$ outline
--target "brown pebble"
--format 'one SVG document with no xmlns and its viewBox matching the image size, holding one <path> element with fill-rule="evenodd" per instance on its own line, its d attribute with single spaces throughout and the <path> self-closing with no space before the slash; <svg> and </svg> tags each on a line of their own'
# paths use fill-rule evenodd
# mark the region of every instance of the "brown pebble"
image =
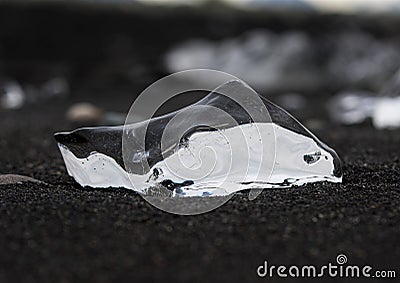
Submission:
<svg viewBox="0 0 400 283">
<path fill-rule="evenodd" d="M 85 102 L 81 102 L 83 103 L 77 103 L 71 106 L 68 110 L 66 114 L 66 117 L 69 121 L 74 122 L 96 122 L 100 120 L 102 116 L 103 112 L 104 111 L 100 108 L 92 104 Z"/>
<path fill-rule="evenodd" d="M 23 183 L 24 182 L 42 183 L 44 183 L 40 181 L 31 177 L 26 176 L 22 175 L 14 174 L 0 174 L 0 185 L 19 184 Z"/>
</svg>

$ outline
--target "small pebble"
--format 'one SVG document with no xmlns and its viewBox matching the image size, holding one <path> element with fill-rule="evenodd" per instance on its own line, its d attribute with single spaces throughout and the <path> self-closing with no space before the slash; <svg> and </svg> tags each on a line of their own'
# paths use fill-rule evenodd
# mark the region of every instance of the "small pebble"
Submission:
<svg viewBox="0 0 400 283">
<path fill-rule="evenodd" d="M 0 174 L 0 185 L 1 185 L 20 184 L 25 182 L 42 183 L 44 182 L 38 180 L 31 177 L 26 176 L 22 175 L 14 174 Z"/>
<path fill-rule="evenodd" d="M 84 123 L 87 122 L 98 122 L 101 118 L 103 113 L 102 109 L 92 104 L 85 102 L 81 102 L 83 103 L 77 103 L 71 106 L 68 110 L 66 114 L 66 117 L 69 121 L 74 122 Z"/>
</svg>

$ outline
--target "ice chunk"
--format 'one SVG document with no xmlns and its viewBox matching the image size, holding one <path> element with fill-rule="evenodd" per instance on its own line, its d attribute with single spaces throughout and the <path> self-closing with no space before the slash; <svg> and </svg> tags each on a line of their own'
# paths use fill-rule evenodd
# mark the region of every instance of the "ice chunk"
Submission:
<svg viewBox="0 0 400 283">
<path fill-rule="evenodd" d="M 391 128 L 396 128 L 400 127 L 400 96 L 395 98 L 388 97 L 384 98 L 380 98 L 374 110 L 373 115 L 373 122 L 374 126 L 378 129 Z"/>
<path fill-rule="evenodd" d="M 231 81 L 212 92 L 197 103 L 168 114 L 125 126 L 82 128 L 75 131 L 55 134 L 69 174 L 79 183 L 84 186 L 101 187 L 123 187 L 133 189 L 144 195 L 169 192 L 176 196 L 204 196 L 229 195 L 239 190 L 248 189 L 280 188 L 320 181 L 341 182 L 342 176 L 341 162 L 333 150 L 321 142 L 287 112 L 256 94 L 264 107 L 256 103 L 249 97 L 246 102 L 261 118 L 256 121 L 238 104 L 230 98 L 220 93 L 226 92 L 248 92 L 249 88 L 238 81 Z M 181 136 L 181 132 L 186 131 L 178 142 L 165 135 L 167 127 L 172 127 L 170 133 Z M 221 113 L 229 113 L 233 120 L 219 126 Z M 211 121 L 216 121 L 215 125 L 199 126 L 199 121 L 211 117 Z M 145 146 L 140 144 L 138 137 L 144 131 L 146 137 Z M 126 138 L 125 147 L 129 152 L 123 152 L 122 138 Z"/>
<path fill-rule="evenodd" d="M 378 39 L 371 34 L 360 30 L 343 31 L 320 36 L 308 34 L 301 31 L 292 31 L 277 33 L 267 30 L 258 29 L 246 33 L 240 36 L 216 41 L 205 39 L 193 39 L 179 44 L 166 53 L 165 58 L 166 68 L 172 72 L 196 68 L 208 68 L 224 71 L 242 78 L 251 85 L 258 89 L 271 92 L 279 92 L 295 91 L 305 92 L 326 91 L 342 89 L 362 89 L 379 90 L 387 78 L 400 67 L 400 47 L 397 41 L 393 39 Z"/>
<path fill-rule="evenodd" d="M 392 78 L 382 89 L 374 109 L 373 116 L 373 123 L 375 127 L 379 129 L 388 128 L 396 128 L 400 127 L 400 69 Z"/>
<path fill-rule="evenodd" d="M 342 124 L 348 125 L 362 123 L 368 118 L 372 117 L 378 98 L 377 98 L 376 94 L 370 92 L 364 91 L 343 91 L 331 98 L 328 105 L 328 109 L 331 119 Z"/>
<path fill-rule="evenodd" d="M 242 78 L 251 85 L 259 89 L 274 91 L 290 91 L 306 89 L 313 89 L 321 83 L 321 72 L 317 66 L 317 60 L 315 55 L 314 44 L 307 34 L 298 31 L 276 34 L 266 30 L 254 30 L 236 38 L 229 38 L 218 42 L 214 42 L 203 39 L 194 39 L 176 46 L 165 55 L 166 68 L 173 72 L 196 68 L 203 68 L 220 70 Z"/>
<path fill-rule="evenodd" d="M 19 84 L 17 82 L 13 81 L 6 80 L 4 81 L 0 81 L 0 107 L 4 109 L 18 109 L 22 107 L 24 103 L 25 99 L 25 94 L 23 90 Z"/>
<path fill-rule="evenodd" d="M 69 86 L 67 80 L 62 77 L 57 77 L 47 81 L 39 88 L 35 86 L 31 85 L 27 85 L 23 87 L 15 81 L 11 80 L 0 80 L 0 108 L 5 109 L 18 109 L 28 104 L 33 104 L 42 102 L 50 99 L 63 97 L 67 95 L 69 91 Z"/>
</svg>

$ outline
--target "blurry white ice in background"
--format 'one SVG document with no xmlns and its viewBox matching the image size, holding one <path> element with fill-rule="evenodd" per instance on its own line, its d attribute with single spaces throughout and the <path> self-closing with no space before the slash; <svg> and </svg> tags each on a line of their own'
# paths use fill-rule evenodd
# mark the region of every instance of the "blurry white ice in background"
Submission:
<svg viewBox="0 0 400 283">
<path fill-rule="evenodd" d="M 328 87 L 335 88 L 368 89 L 379 90 L 385 82 L 400 66 L 400 45 L 393 40 L 387 41 L 375 38 L 371 34 L 358 30 L 348 31 L 316 37 L 311 37 L 302 31 L 290 31 L 277 34 L 270 31 L 258 29 L 248 32 L 238 37 L 225 39 L 220 41 L 212 41 L 205 39 L 192 39 L 179 44 L 166 53 L 165 62 L 167 70 L 174 72 L 196 68 L 206 68 L 224 71 L 244 79 L 260 91 L 271 92 L 315 92 Z"/>
<path fill-rule="evenodd" d="M 306 103 L 304 97 L 288 95 L 288 92 L 314 93 L 331 88 L 344 89 L 331 99 L 328 110 L 333 120 L 343 124 L 358 124 L 370 118 L 377 129 L 400 127 L 399 116 L 400 77 L 399 72 L 390 82 L 386 82 L 400 67 L 400 45 L 394 40 L 379 39 L 361 30 L 344 31 L 316 38 L 312 38 L 302 31 L 291 31 L 277 34 L 267 30 L 254 30 L 235 38 L 230 38 L 215 42 L 204 39 L 195 39 L 179 44 L 165 55 L 166 68 L 171 72 L 180 71 L 193 68 L 209 68 L 224 71 L 243 78 L 258 89 L 267 94 L 272 92 L 281 93 L 277 100 L 291 110 L 301 109 Z M 321 49 L 326 51 L 321 57 Z"/>
<path fill-rule="evenodd" d="M 378 98 L 375 93 L 364 91 L 344 91 L 339 93 L 333 97 L 330 101 L 328 105 L 328 110 L 331 117 L 334 121 L 345 125 L 358 124 L 364 122 L 368 118 L 372 117 Z"/>
<path fill-rule="evenodd" d="M 327 73 L 331 81 L 339 86 L 346 86 L 352 88 L 361 86 L 370 89 L 379 90 L 387 80 L 400 66 L 400 46 L 391 42 L 388 42 L 383 39 L 377 39 L 370 34 L 359 30 L 355 31 L 347 31 L 336 34 L 331 34 L 327 42 L 332 48 L 333 52 L 328 59 L 327 66 Z"/>
<path fill-rule="evenodd" d="M 375 127 L 379 129 L 390 128 L 396 128 L 400 127 L 400 96 L 396 97 L 385 97 L 379 98 L 378 102 L 374 110 L 373 117 L 373 123 Z"/>
<path fill-rule="evenodd" d="M 373 117 L 373 122 L 375 127 L 379 129 L 386 128 L 396 128 L 400 127 L 400 69 L 393 77 L 384 87 L 381 91 L 378 101 L 374 110 Z"/>
<path fill-rule="evenodd" d="M 25 101 L 25 94 L 23 90 L 19 84 L 15 81 L 9 80 L 5 80 L 0 82 L 0 109 L 18 109 L 22 107 Z"/>
<path fill-rule="evenodd" d="M 46 81 L 40 86 L 29 85 L 21 86 L 18 82 L 14 80 L 6 79 L 0 80 L 0 109 L 13 110 L 21 108 L 27 104 L 34 104 L 38 103 L 55 98 L 59 98 L 66 97 L 69 93 L 69 84 L 67 80 L 63 77 L 56 77 Z"/>
<path fill-rule="evenodd" d="M 288 113 L 251 90 L 248 86 L 238 81 L 230 81 L 218 88 L 196 103 L 171 113 L 153 118 L 147 122 L 139 122 L 117 127 L 92 127 L 81 128 L 74 131 L 55 134 L 69 174 L 82 186 L 103 187 L 124 187 L 135 190 L 146 195 L 152 195 L 154 189 L 172 193 L 176 196 L 194 196 L 229 195 L 236 191 L 246 189 L 279 188 L 320 181 L 341 182 L 342 178 L 341 162 L 335 151 L 324 144 Z M 247 98 L 240 104 L 220 93 L 239 93 Z M 141 142 L 140 133 L 145 133 L 144 145 Z M 246 110 L 254 111 L 251 117 Z M 124 138 L 126 148 L 121 147 Z M 266 107 L 259 107 L 261 102 Z M 163 150 L 162 143 L 167 145 Z"/>
<path fill-rule="evenodd" d="M 219 42 L 214 42 L 204 39 L 193 39 L 178 45 L 166 54 L 165 61 L 167 69 L 171 72 L 197 68 L 213 69 L 230 73 L 245 80 L 251 85 L 262 90 L 286 90 L 287 87 L 300 90 L 317 88 L 322 81 L 314 60 L 313 43 L 305 33 L 293 31 L 281 34 L 276 34 L 266 30 L 254 30 L 239 37 L 225 39 Z"/>
</svg>

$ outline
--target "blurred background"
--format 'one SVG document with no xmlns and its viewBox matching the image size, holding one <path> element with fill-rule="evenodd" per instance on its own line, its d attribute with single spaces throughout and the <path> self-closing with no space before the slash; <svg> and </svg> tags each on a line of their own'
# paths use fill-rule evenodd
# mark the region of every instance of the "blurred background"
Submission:
<svg viewBox="0 0 400 283">
<path fill-rule="evenodd" d="M 371 123 L 377 128 L 397 127 L 400 122 L 395 110 L 384 108 L 394 104 L 398 107 L 399 82 L 396 82 L 396 73 L 400 66 L 400 0 L 359 0 L 355 1 L 335 0 L 231 0 L 209 1 L 200 0 L 184 1 L 157 0 L 39 1 L 2 1 L 0 3 L 0 100 L 1 116 L 13 125 L 28 122 L 24 113 L 47 112 L 47 120 L 54 113 L 54 119 L 76 125 L 122 124 L 126 112 L 137 95 L 147 86 L 159 78 L 176 71 L 195 68 L 209 68 L 228 72 L 244 80 L 261 94 L 289 111 L 310 127 L 323 127 L 328 123 L 350 124 Z M 392 98 L 381 111 L 377 111 L 381 96 Z M 389 111 L 393 117 L 381 116 Z M 36 119 L 37 124 L 44 119 Z"/>
</svg>

